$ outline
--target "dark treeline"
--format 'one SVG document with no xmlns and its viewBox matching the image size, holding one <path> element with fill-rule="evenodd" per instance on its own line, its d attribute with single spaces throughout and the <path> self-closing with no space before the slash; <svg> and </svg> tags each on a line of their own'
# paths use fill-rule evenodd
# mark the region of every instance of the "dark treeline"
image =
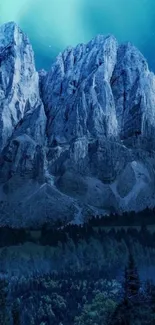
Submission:
<svg viewBox="0 0 155 325">
<path fill-rule="evenodd" d="M 128 236 L 135 237 L 141 243 L 150 247 L 155 247 L 155 232 L 150 233 L 147 229 L 147 225 L 155 225 L 155 209 L 151 210 L 147 209 L 138 213 L 133 212 L 125 213 L 121 214 L 123 215 L 111 214 L 110 216 L 94 217 L 90 218 L 88 222 L 82 225 L 76 225 L 72 224 L 64 225 L 59 219 L 54 227 L 47 223 L 44 224 L 41 229 L 33 230 L 35 229 L 16 229 L 8 227 L 0 227 L 0 247 L 7 246 L 22 244 L 26 242 L 31 242 L 42 245 L 46 245 L 57 246 L 59 242 L 64 243 L 68 242 L 68 238 L 71 238 L 76 245 L 80 239 L 84 239 L 87 241 L 90 237 L 97 238 L 107 238 L 107 229 L 109 226 L 108 237 L 113 236 L 117 240 L 123 239 L 128 241 Z M 140 226 L 140 230 L 136 230 L 136 226 Z M 123 228 L 128 226 L 128 229 Z M 120 227 L 116 230 L 116 227 Z"/>
<path fill-rule="evenodd" d="M 133 211 L 129 212 L 125 212 L 121 214 L 111 214 L 108 216 L 98 216 L 94 217 L 94 215 L 88 222 L 88 224 L 94 227 L 104 227 L 123 226 L 133 226 L 146 225 L 150 225 L 155 224 L 155 208 L 151 209 L 147 208 L 142 211 L 137 212 Z"/>
<path fill-rule="evenodd" d="M 50 229 L 45 225 L 37 236 L 26 230 L 22 238 L 22 231 L 20 237 L 14 235 L 14 232 L 7 237 L 7 243 L 17 245 L 17 247 L 7 248 L 6 243 L 2 242 L 2 238 L 0 236 L 1 246 L 5 245 L 0 251 L 0 270 L 8 269 L 9 274 L 17 269 L 19 274 L 31 274 L 35 271 L 47 273 L 50 272 L 54 273 L 55 271 L 65 277 L 66 272 L 71 272 L 72 275 L 79 272 L 79 276 L 88 272 L 88 276 L 96 277 L 102 274 L 106 279 L 120 278 L 123 269 L 127 260 L 128 255 L 130 251 L 137 260 L 140 270 L 141 275 L 146 279 L 145 271 L 155 281 L 154 271 L 155 269 L 155 232 L 149 231 L 145 225 L 143 225 L 137 229 L 130 227 L 126 229 L 122 227 L 116 230 L 115 227 L 110 227 L 108 231 L 103 227 L 94 227 L 85 223 L 83 226 L 71 225 L 57 229 Z M 19 245 L 23 243 L 27 245 Z"/>
<path fill-rule="evenodd" d="M 98 227 L 97 229 L 89 225 L 78 226 L 76 225 L 68 225 L 64 229 L 54 230 L 50 229 L 50 230 L 43 229 L 41 235 L 40 239 L 37 241 L 42 245 L 46 245 L 57 246 L 59 242 L 66 244 L 70 238 L 72 239 L 75 245 L 79 243 L 80 240 L 84 240 L 88 243 L 91 238 L 95 239 L 103 243 L 108 241 L 108 239 L 113 239 L 118 242 L 124 240 L 128 247 L 130 246 L 130 239 L 134 239 L 138 242 L 144 246 L 148 247 L 155 248 L 155 231 L 150 232 L 145 225 L 140 227 L 140 230 L 130 227 L 125 230 L 123 227 L 117 230 L 113 226 L 108 232 L 103 228 Z"/>
</svg>

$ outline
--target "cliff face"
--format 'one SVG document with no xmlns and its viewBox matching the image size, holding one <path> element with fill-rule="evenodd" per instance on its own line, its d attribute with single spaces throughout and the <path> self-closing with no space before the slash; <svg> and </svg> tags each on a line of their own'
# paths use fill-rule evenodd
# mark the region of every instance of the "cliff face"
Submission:
<svg viewBox="0 0 155 325">
<path fill-rule="evenodd" d="M 114 69 L 112 78 L 111 83 L 113 94 L 115 101 L 116 112 L 119 128 L 119 133 L 122 139 L 126 139 L 133 136 L 140 134 L 150 140 L 154 138 L 155 122 L 155 78 L 154 74 L 149 71 L 147 63 L 142 55 L 135 47 L 128 43 L 127 45 L 123 45 L 119 46 L 117 54 L 117 62 Z"/>
<path fill-rule="evenodd" d="M 135 47 L 129 44 L 119 46 L 115 38 L 111 36 L 104 37 L 100 35 L 85 45 L 81 44 L 74 48 L 67 48 L 64 52 L 59 54 L 49 73 L 42 70 L 36 73 L 32 48 L 28 39 L 13 22 L 0 26 L 0 174 L 0 207 L 1 223 L 7 223 L 17 225 L 37 225 L 49 219 L 54 220 L 60 218 L 70 221 L 80 222 L 93 213 L 103 213 L 107 211 L 139 210 L 149 206 L 153 206 L 155 197 L 155 140 L 155 75 L 150 72 L 143 56 Z"/>
<path fill-rule="evenodd" d="M 69 142 L 80 137 L 95 138 L 104 136 L 108 137 L 117 135 L 117 121 L 114 100 L 110 84 L 110 80 L 116 63 L 117 51 L 117 41 L 112 37 L 107 37 L 99 36 L 86 45 L 79 45 L 75 48 L 69 48 L 63 53 L 58 56 L 54 65 L 47 75 L 44 82 L 42 90 L 42 97 L 48 117 L 47 129 L 50 146 L 55 140 L 59 143 Z"/>
<path fill-rule="evenodd" d="M 38 144 L 44 145 L 45 136 L 46 118 L 42 102 L 39 95 L 38 78 L 38 74 L 35 69 L 34 58 L 33 51 L 28 39 L 14 23 L 10 23 L 1 26 L 0 29 L 0 106 L 0 139 L 1 161 L 5 163 L 5 167 L 2 164 L 0 173 L 3 180 L 7 181 L 11 177 L 14 172 L 23 170 L 25 172 L 32 169 L 36 154 L 36 149 Z"/>
</svg>

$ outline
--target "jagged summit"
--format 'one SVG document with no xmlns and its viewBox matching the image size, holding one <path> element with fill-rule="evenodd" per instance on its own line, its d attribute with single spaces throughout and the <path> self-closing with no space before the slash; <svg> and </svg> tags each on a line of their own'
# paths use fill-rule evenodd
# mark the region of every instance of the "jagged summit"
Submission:
<svg viewBox="0 0 155 325">
<path fill-rule="evenodd" d="M 88 45 L 81 44 L 74 48 L 70 48 L 66 50 L 58 56 L 50 71 L 46 76 L 42 91 L 44 106 L 48 113 L 48 123 L 47 128 L 50 142 L 59 140 L 63 142 L 69 141 L 78 136 L 111 136 L 117 134 L 117 123 L 114 102 L 109 82 L 111 78 L 114 67 L 116 63 L 117 49 L 118 45 L 114 37 L 110 37 L 98 36 L 87 44 Z M 60 119 L 63 123 L 59 123 Z"/>
<path fill-rule="evenodd" d="M 1 222 L 16 225 L 38 225 L 48 220 L 54 220 L 58 217 L 64 218 L 68 221 L 88 218 L 90 214 L 103 213 L 110 211 L 139 210 L 154 205 L 155 193 L 155 98 L 155 79 L 154 74 L 150 72 L 146 61 L 140 52 L 130 43 L 119 45 L 116 39 L 112 36 L 99 35 L 86 44 L 79 44 L 75 48 L 69 47 L 64 52 L 59 54 L 49 72 L 42 70 L 38 73 L 35 68 L 33 49 L 28 39 L 16 24 L 12 22 L 0 26 L 0 197 L 0 208 Z"/>
<path fill-rule="evenodd" d="M 0 26 L 0 30 L 5 30 L 7 26 L 10 30 L 16 28 L 21 30 L 19 26 L 16 22 L 12 21 L 10 21 L 5 23 L 1 25 Z"/>
<path fill-rule="evenodd" d="M 24 34 L 20 28 L 15 22 L 11 21 L 12 22 L 8 22 L 2 25 L 0 25 L 0 40 L 1 46 L 5 46 L 10 43 L 13 45 L 17 45 L 18 46 L 20 42 L 24 41 L 26 44 L 26 42 L 30 45 L 29 39 L 28 38 L 26 34 Z"/>
<path fill-rule="evenodd" d="M 18 123 L 22 121 L 25 113 L 32 109 L 35 109 L 36 106 L 43 105 L 39 96 L 38 78 L 38 74 L 35 69 L 34 56 L 31 45 L 27 37 L 21 31 L 19 27 L 15 24 L 11 22 L 3 25 L 0 28 L 0 53 L 4 52 L 4 56 L 1 54 L 0 67 L 0 101 L 1 105 L 0 114 L 0 126 L 1 130 L 0 137 L 0 146 L 1 150 L 4 148 L 8 140 L 12 135 L 18 126 Z"/>
</svg>

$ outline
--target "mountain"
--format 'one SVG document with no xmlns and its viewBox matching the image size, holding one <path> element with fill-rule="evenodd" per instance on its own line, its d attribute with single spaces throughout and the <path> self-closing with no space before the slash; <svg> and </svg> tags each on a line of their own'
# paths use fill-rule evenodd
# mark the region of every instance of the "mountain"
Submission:
<svg viewBox="0 0 155 325">
<path fill-rule="evenodd" d="M 32 47 L 27 37 L 14 22 L 0 26 L 0 223 L 16 226 L 22 226 L 39 225 L 46 221 L 54 221 L 61 218 L 67 222 L 81 222 L 93 214 L 103 214 L 110 211 L 119 212 L 132 210 L 139 211 L 147 206 L 153 207 L 155 200 L 155 75 L 149 71 L 147 63 L 142 54 L 130 43 L 119 45 L 116 39 L 112 36 L 99 35 L 87 44 L 80 44 L 74 48 L 69 47 L 64 52 L 59 54 L 49 71 L 36 71 Z"/>
</svg>

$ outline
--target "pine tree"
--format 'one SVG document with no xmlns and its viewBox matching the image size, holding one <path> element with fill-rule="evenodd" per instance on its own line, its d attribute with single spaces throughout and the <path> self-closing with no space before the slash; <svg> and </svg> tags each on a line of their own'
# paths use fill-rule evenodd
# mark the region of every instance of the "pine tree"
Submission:
<svg viewBox="0 0 155 325">
<path fill-rule="evenodd" d="M 16 299 L 13 304 L 12 311 L 12 313 L 13 325 L 20 325 L 20 303 L 19 299 Z"/>
<path fill-rule="evenodd" d="M 123 290 L 124 288 L 123 298 L 121 302 L 116 309 L 116 310 L 112 318 L 112 320 L 111 325 L 134 325 L 134 320 L 136 313 L 137 304 L 139 303 L 139 299 L 140 281 L 138 273 L 132 254 L 129 254 L 129 259 L 127 267 L 125 269 L 124 277 Z"/>
<path fill-rule="evenodd" d="M 7 308 L 7 296 L 8 292 L 7 292 L 8 287 L 8 283 L 6 279 L 1 277 L 0 278 L 0 325 L 5 325 L 3 324 L 7 325 L 9 324 L 9 320 Z"/>
<path fill-rule="evenodd" d="M 130 252 L 129 257 L 128 265 L 125 269 L 124 282 L 124 300 L 126 301 L 130 301 L 138 297 L 139 295 L 140 285 L 140 281 L 138 272 L 136 267 L 135 262 L 131 253 Z"/>
<path fill-rule="evenodd" d="M 147 280 L 145 287 L 146 302 L 145 307 L 149 314 L 149 325 L 154 325 L 155 323 L 155 286 L 152 282 L 148 281 Z"/>
</svg>

